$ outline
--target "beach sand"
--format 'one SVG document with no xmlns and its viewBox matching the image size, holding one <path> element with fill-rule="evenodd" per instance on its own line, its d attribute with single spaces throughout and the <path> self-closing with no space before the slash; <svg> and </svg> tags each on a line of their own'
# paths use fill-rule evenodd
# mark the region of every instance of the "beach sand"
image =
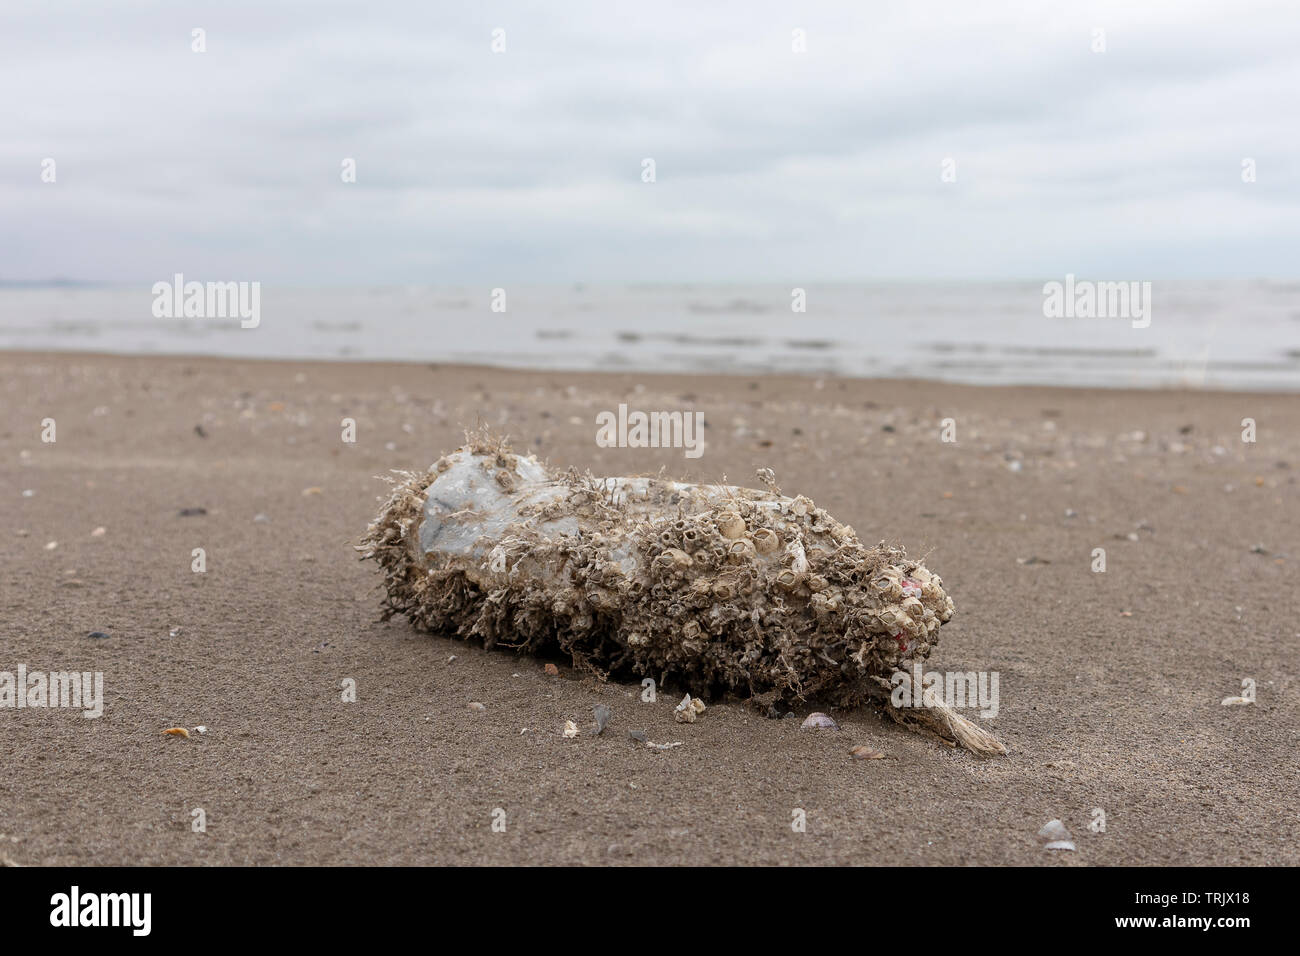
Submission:
<svg viewBox="0 0 1300 956">
<path fill-rule="evenodd" d="M 1300 732 L 1300 506 L 1300 398 L 1280 395 L 966 387 L 915 382 L 673 375 L 532 373 L 457 367 L 7 353 L 2 356 L 0 669 L 103 671 L 106 705 L 99 720 L 65 709 L 0 710 L 0 859 L 20 864 L 1144 864 L 1300 864 L 1296 761 Z M 957 609 L 927 666 L 938 670 L 998 672 L 1001 710 L 986 725 L 1009 746 L 1009 757 L 982 761 L 867 711 L 837 713 L 839 732 L 801 732 L 799 718 L 767 719 L 741 700 L 716 703 L 693 726 L 674 723 L 673 708 L 687 688 L 665 687 L 647 704 L 636 685 L 603 684 L 558 660 L 559 676 L 545 674 L 544 661 L 413 631 L 403 619 L 379 624 L 378 570 L 352 550 L 387 487 L 373 476 L 427 465 L 481 421 L 561 467 L 753 483 L 756 467 L 772 467 L 784 492 L 806 494 L 872 542 L 901 543 L 941 574 Z M 595 415 L 625 402 L 633 409 L 704 411 L 708 448 L 693 461 L 679 449 L 597 448 Z M 1052 817 L 1074 832 L 1078 852 L 1045 852 L 1034 835 Z M 1258 682 L 1254 706 L 1221 706 L 1246 677 Z M 614 712 L 604 736 L 585 734 L 597 703 Z M 630 729 L 682 747 L 654 753 L 628 739 Z M 884 752 L 887 759 L 856 761 L 847 752 L 862 743 Z M 356 444 L 341 442 L 341 419 L 356 419 Z M 1258 442 L 1242 443 L 1242 418 L 1258 422 Z M 44 418 L 57 421 L 57 442 L 40 441 Z M 954 419 L 957 442 L 939 441 L 943 418 Z M 191 571 L 193 548 L 205 549 L 206 572 Z M 585 728 L 576 740 L 560 735 L 567 718 Z M 1105 548 L 1106 573 L 1092 571 L 1094 548 Z M 1105 833 L 1088 829 L 1096 807 L 1105 813 Z M 172 725 L 192 728 L 189 740 L 162 735 Z M 356 703 L 341 701 L 345 680 L 355 680 Z M 806 832 L 793 831 L 794 810 L 806 813 Z M 207 832 L 191 830 L 201 807 Z"/>
</svg>

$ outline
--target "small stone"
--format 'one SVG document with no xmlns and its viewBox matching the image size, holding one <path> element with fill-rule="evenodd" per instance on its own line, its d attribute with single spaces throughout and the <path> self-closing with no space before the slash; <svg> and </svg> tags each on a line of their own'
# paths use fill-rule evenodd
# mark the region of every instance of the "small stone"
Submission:
<svg viewBox="0 0 1300 956">
<path fill-rule="evenodd" d="M 884 759 L 885 755 L 881 752 L 865 745 L 859 745 L 851 748 L 850 753 L 855 759 L 862 760 L 869 760 Z"/>
<path fill-rule="evenodd" d="M 44 547 L 45 550 L 50 551 L 57 549 L 58 545 L 58 541 L 51 541 L 46 543 Z"/>
<path fill-rule="evenodd" d="M 548 662 L 543 669 L 545 673 L 550 676 L 559 676 L 559 668 L 553 663 Z"/>
<path fill-rule="evenodd" d="M 106 535 L 106 527 L 100 526 L 91 531 L 91 537 L 100 537 Z"/>
<path fill-rule="evenodd" d="M 182 628 L 178 626 L 176 627 L 172 627 L 169 631 L 169 637 L 174 638 L 179 637 L 182 633 Z"/>
<path fill-rule="evenodd" d="M 32 489 L 23 489 L 22 492 L 22 497 L 28 498 L 35 496 L 35 491 Z"/>
<path fill-rule="evenodd" d="M 321 495 L 324 491 L 318 486 L 312 486 L 304 489 L 301 493 L 304 496 L 310 496 Z"/>
<path fill-rule="evenodd" d="M 612 716 L 612 712 L 608 706 L 602 704 L 596 706 L 593 710 L 596 726 L 596 735 L 600 735 L 606 727 Z"/>
<path fill-rule="evenodd" d="M 801 726 L 802 731 L 810 729 L 817 730 L 825 729 L 832 730 L 839 730 L 840 728 L 837 722 L 825 713 L 819 712 L 815 712 L 806 717 Z"/>
<path fill-rule="evenodd" d="M 188 508 L 183 508 L 177 513 L 181 517 L 203 516 L 207 514 L 206 508 L 200 507 L 186 507 Z"/>
<path fill-rule="evenodd" d="M 257 513 L 252 520 L 255 523 L 269 523 L 270 519 L 265 513 Z"/>
<path fill-rule="evenodd" d="M 93 631 L 88 634 L 89 639 L 107 639 L 111 637 L 111 635 L 105 632 L 99 631 Z"/>
<path fill-rule="evenodd" d="M 486 706 L 480 702 L 475 701 L 467 703 L 467 708 L 472 711 L 478 713 L 486 712 Z"/>
<path fill-rule="evenodd" d="M 644 744 L 648 742 L 648 736 L 646 731 L 633 730 L 628 732 L 630 738 Z"/>
</svg>

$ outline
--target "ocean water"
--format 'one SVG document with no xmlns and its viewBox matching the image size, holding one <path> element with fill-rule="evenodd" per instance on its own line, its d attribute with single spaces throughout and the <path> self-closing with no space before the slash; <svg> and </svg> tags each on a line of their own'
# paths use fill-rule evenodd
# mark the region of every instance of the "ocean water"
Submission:
<svg viewBox="0 0 1300 956">
<path fill-rule="evenodd" d="M 771 372 L 878 378 L 917 378 L 981 384 L 1037 384 L 1111 387 L 1300 390 L 1300 281 L 1152 282 L 1149 327 L 1135 329 L 1130 318 L 1046 318 L 1043 282 L 807 284 L 805 313 L 793 312 L 789 285 L 584 285 L 506 288 L 506 312 L 493 312 L 488 287 L 260 288 L 260 324 L 245 330 L 236 318 L 155 318 L 152 285 L 0 286 L 0 348 L 247 357 L 422 361 L 563 370 L 627 370 L 756 374 Z"/>
</svg>

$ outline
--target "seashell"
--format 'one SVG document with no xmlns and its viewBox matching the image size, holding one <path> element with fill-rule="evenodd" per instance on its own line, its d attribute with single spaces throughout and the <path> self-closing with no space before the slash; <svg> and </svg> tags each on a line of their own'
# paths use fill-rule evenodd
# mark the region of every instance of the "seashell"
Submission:
<svg viewBox="0 0 1300 956">
<path fill-rule="evenodd" d="M 832 730 L 839 730 L 840 728 L 837 722 L 826 714 L 821 712 L 815 712 L 806 717 L 801 726 L 801 730 L 819 730 L 823 729 Z"/>
<path fill-rule="evenodd" d="M 481 433 L 425 471 L 397 473 L 390 494 L 356 550 L 380 567 L 385 588 L 384 617 L 403 614 L 419 628 L 567 659 L 618 680 L 654 679 L 750 695 L 768 694 L 788 710 L 799 702 L 844 708 L 872 702 L 896 720 L 927 727 L 947 739 L 975 742 L 974 752 L 998 752 L 956 713 L 931 720 L 926 713 L 891 706 L 889 677 L 923 659 L 954 608 L 933 576 L 898 548 L 865 545 L 849 530 L 805 497 L 786 497 L 772 484 L 766 490 L 671 481 L 660 477 L 599 477 L 551 471 L 535 457 L 515 454 L 505 442 Z"/>
<path fill-rule="evenodd" d="M 755 559 L 757 551 L 754 543 L 746 539 L 740 539 L 732 542 L 727 551 L 727 555 L 736 563 L 746 563 Z"/>
<path fill-rule="evenodd" d="M 657 557 L 657 563 L 665 569 L 673 571 L 684 571 L 694 563 L 691 555 L 680 549 L 674 548 L 667 548 Z"/>
<path fill-rule="evenodd" d="M 1073 851 L 1077 849 L 1069 831 L 1059 819 L 1054 819 L 1047 822 L 1038 832 L 1039 839 L 1049 841 L 1045 844 L 1044 849 Z"/>
<path fill-rule="evenodd" d="M 753 541 L 756 551 L 761 554 L 770 554 L 776 551 L 780 544 L 779 538 L 775 532 L 767 528 L 759 528 L 753 534 Z"/>
<path fill-rule="evenodd" d="M 884 759 L 885 754 L 879 751 L 865 745 L 859 745 L 851 748 L 850 753 L 855 759 L 864 760 Z"/>
<path fill-rule="evenodd" d="M 745 534 L 746 524 L 744 520 L 736 511 L 722 511 L 715 517 L 715 523 L 720 535 L 729 540 L 735 540 L 740 538 Z"/>
<path fill-rule="evenodd" d="M 675 720 L 680 723 L 694 723 L 697 719 L 699 712 L 695 708 L 691 697 L 688 693 L 676 707 L 674 713 Z"/>
<path fill-rule="evenodd" d="M 803 574 L 789 569 L 779 571 L 773 582 L 785 590 L 790 591 L 798 587 L 803 581 Z"/>
</svg>

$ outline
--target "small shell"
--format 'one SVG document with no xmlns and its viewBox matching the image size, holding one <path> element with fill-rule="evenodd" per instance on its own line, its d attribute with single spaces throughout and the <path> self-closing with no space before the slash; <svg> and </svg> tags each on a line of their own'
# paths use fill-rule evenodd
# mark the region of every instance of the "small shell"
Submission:
<svg viewBox="0 0 1300 956">
<path fill-rule="evenodd" d="M 731 559 L 737 563 L 744 563 L 753 559 L 756 554 L 756 547 L 754 543 L 746 539 L 741 539 L 733 542 L 728 548 L 728 554 Z"/>
<path fill-rule="evenodd" d="M 825 729 L 832 730 L 839 730 L 840 728 L 837 722 L 825 713 L 819 712 L 815 712 L 806 717 L 801 726 L 801 729 L 806 730 L 810 729 L 817 730 Z"/>
<path fill-rule="evenodd" d="M 691 566 L 693 562 L 691 556 L 682 550 L 674 548 L 666 548 L 656 560 L 658 564 L 666 570 L 675 571 L 682 571 Z"/>
<path fill-rule="evenodd" d="M 563 732 L 563 737 L 571 739 L 579 736 L 579 729 L 576 723 L 571 720 L 566 720 Z"/>
<path fill-rule="evenodd" d="M 719 533 L 728 540 L 740 539 L 746 531 L 746 525 L 744 519 L 737 513 L 733 511 L 723 511 L 718 513 L 715 520 Z"/>
<path fill-rule="evenodd" d="M 694 723 L 698 717 L 698 713 L 691 697 L 688 693 L 675 709 L 674 716 L 676 721 L 680 723 Z"/>
<path fill-rule="evenodd" d="M 855 759 L 864 760 L 869 760 L 884 759 L 885 755 L 883 753 L 865 745 L 858 745 L 851 748 L 850 753 Z"/>
<path fill-rule="evenodd" d="M 1045 844 L 1044 849 L 1075 851 L 1076 847 L 1069 831 L 1059 819 L 1054 819 L 1047 822 L 1038 832 L 1038 838 L 1049 841 Z"/>
<path fill-rule="evenodd" d="M 802 572 L 797 572 L 789 569 L 785 569 L 778 573 L 775 578 L 775 583 L 782 588 L 788 590 L 794 590 L 802 583 L 804 576 Z"/>
</svg>

